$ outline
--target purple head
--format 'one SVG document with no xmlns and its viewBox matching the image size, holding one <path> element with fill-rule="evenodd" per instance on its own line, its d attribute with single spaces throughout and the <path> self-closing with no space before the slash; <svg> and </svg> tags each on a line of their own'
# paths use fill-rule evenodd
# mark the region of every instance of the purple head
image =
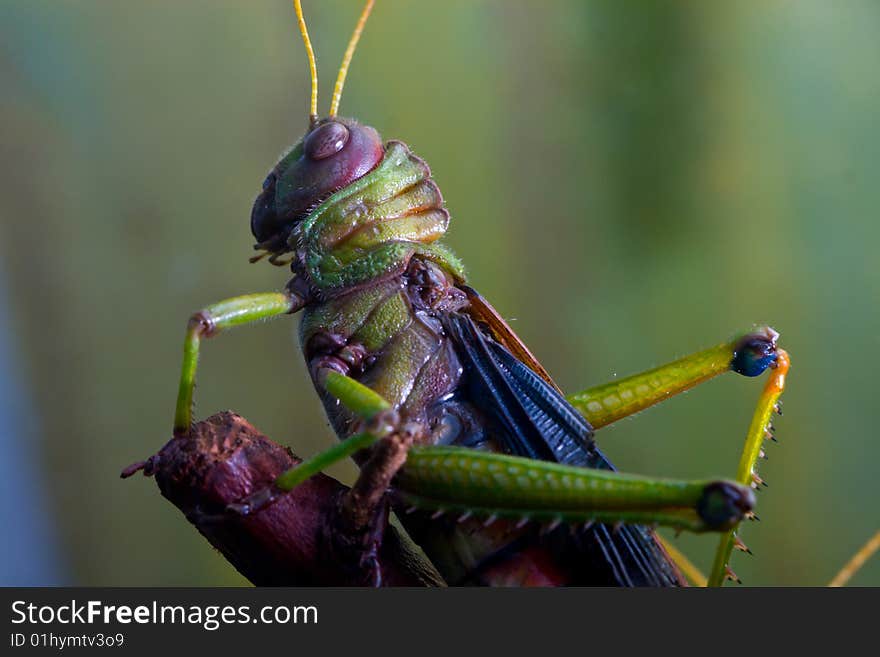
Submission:
<svg viewBox="0 0 880 657">
<path fill-rule="evenodd" d="M 277 255 L 289 251 L 288 238 L 293 228 L 324 200 L 372 170 L 384 157 L 384 148 L 378 132 L 353 120 L 334 117 L 318 121 L 291 150 L 282 157 L 265 179 L 262 191 L 255 200 L 251 217 L 251 230 L 258 243 L 255 247 Z"/>
</svg>

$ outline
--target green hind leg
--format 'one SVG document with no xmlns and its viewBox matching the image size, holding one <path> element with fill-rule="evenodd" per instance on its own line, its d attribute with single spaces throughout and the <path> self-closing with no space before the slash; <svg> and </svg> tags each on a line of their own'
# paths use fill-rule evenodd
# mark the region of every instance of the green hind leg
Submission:
<svg viewBox="0 0 880 657">
<path fill-rule="evenodd" d="M 754 500 L 751 490 L 734 482 L 722 481 L 686 481 L 652 478 L 564 465 L 463 448 L 412 446 L 395 480 L 396 493 L 406 505 L 444 513 L 554 523 L 620 522 L 665 525 L 698 532 L 727 530 L 751 510 Z M 282 475 L 275 483 L 278 488 L 286 491 L 331 464 L 398 433 L 393 426 L 386 427 L 384 433 L 370 429 L 370 422 L 391 417 L 388 404 L 373 391 L 349 377 L 331 371 L 325 373 L 322 384 L 348 408 L 365 419 L 365 429 Z"/>
</svg>

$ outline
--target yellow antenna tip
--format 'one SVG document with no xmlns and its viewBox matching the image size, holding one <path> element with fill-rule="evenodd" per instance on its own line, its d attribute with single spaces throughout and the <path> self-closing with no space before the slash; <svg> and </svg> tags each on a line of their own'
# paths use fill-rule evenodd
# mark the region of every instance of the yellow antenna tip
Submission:
<svg viewBox="0 0 880 657">
<path fill-rule="evenodd" d="M 318 81 L 315 56 L 304 17 L 301 4 L 301 0 L 294 0 L 294 5 L 299 27 L 305 47 L 307 55 L 309 67 L 311 83 L 310 113 L 309 115 L 311 125 L 315 124 L 318 119 L 317 107 L 318 103 Z"/>
<path fill-rule="evenodd" d="M 334 89 L 329 113 L 329 117 L 335 117 L 337 114 L 343 88 L 349 67 L 355 50 L 366 22 L 372 10 L 375 0 L 367 0 L 357 23 L 346 50 L 339 71 Z"/>
</svg>

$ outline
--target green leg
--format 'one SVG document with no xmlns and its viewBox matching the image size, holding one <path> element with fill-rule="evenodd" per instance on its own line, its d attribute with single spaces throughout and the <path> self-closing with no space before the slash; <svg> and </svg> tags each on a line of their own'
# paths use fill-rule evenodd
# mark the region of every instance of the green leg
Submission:
<svg viewBox="0 0 880 657">
<path fill-rule="evenodd" d="M 407 505 L 437 511 L 530 521 L 583 523 L 592 521 L 660 524 L 695 531 L 723 531 L 734 525 L 753 507 L 754 497 L 750 488 L 732 482 L 664 480 L 557 464 L 463 448 L 414 446 L 409 451 L 405 465 L 396 476 L 397 493 Z M 373 444 L 393 430 L 373 430 L 369 425 L 378 421 L 394 423 L 388 403 L 367 387 L 344 375 L 325 370 L 322 383 L 341 403 L 368 421 L 366 429 L 282 475 L 275 484 L 286 491 L 329 465 Z"/>
<path fill-rule="evenodd" d="M 740 336 L 730 341 L 685 357 L 654 369 L 567 396 L 568 401 L 597 429 L 634 414 L 728 371 L 735 371 L 748 376 L 757 376 L 776 361 L 776 333 L 772 329 L 764 328 L 757 331 Z"/>
<path fill-rule="evenodd" d="M 231 298 L 211 305 L 193 314 L 189 321 L 184 344 L 184 354 L 174 421 L 174 434 L 178 435 L 189 431 L 192 423 L 192 404 L 198 358 L 201 340 L 215 335 L 221 330 L 298 311 L 305 303 L 304 298 L 293 292 L 282 293 L 260 293 Z"/>
<path fill-rule="evenodd" d="M 772 366 L 773 371 L 758 402 L 747 436 L 746 442 L 737 473 L 737 482 L 743 486 L 758 487 L 762 482 L 755 471 L 755 464 L 761 453 L 763 439 L 768 435 L 769 418 L 782 392 L 789 363 L 787 353 L 775 347 L 778 334 L 771 329 L 764 328 L 709 349 L 696 353 L 655 369 L 571 395 L 567 398 L 588 420 L 594 428 L 600 428 L 622 418 L 636 413 L 725 372 L 732 370 L 748 376 L 755 376 Z M 733 548 L 747 549 L 736 535 L 737 523 L 722 535 L 708 582 L 709 586 L 718 586 L 726 579 L 737 579 L 727 565 Z M 684 566 L 687 560 L 675 559 Z M 696 572 L 698 581 L 704 578 Z"/>
<path fill-rule="evenodd" d="M 726 481 L 688 481 L 651 478 L 617 472 L 585 468 L 464 448 L 446 447 L 413 447 L 397 479 L 398 493 L 403 502 L 414 507 L 458 514 L 552 523 L 618 522 L 661 525 L 698 532 L 726 530 L 739 521 L 753 506 L 754 496 L 750 488 Z"/>
<path fill-rule="evenodd" d="M 279 475 L 270 488 L 257 491 L 241 502 L 229 506 L 230 510 L 240 514 L 252 513 L 275 500 L 278 493 L 288 492 L 314 475 L 362 450 L 370 448 L 384 438 L 385 444 L 380 447 L 362 469 L 358 481 L 346 497 L 346 506 L 359 508 L 347 508 L 346 520 L 361 528 L 383 500 L 387 488 L 403 461 L 412 438 L 386 400 L 369 388 L 341 373 L 326 368 L 318 371 L 317 380 L 326 390 L 338 398 L 351 411 L 363 418 L 361 430 L 322 452 Z"/>
<path fill-rule="evenodd" d="M 390 403 L 377 393 L 368 387 L 349 377 L 326 367 L 318 372 L 318 383 L 324 387 L 326 391 L 338 399 L 349 410 L 365 420 L 369 420 L 378 414 L 391 408 Z"/>
<path fill-rule="evenodd" d="M 763 483 L 755 471 L 757 460 L 761 455 L 764 438 L 772 437 L 771 417 L 774 411 L 778 411 L 778 401 L 784 389 L 786 377 L 790 366 L 790 361 L 787 353 L 780 348 L 776 365 L 761 394 L 749 429 L 737 472 L 736 480 L 742 485 L 756 487 Z M 737 547 L 741 550 L 748 550 L 736 535 L 738 523 L 722 535 L 716 553 L 712 569 L 708 581 L 708 586 L 721 586 L 725 579 L 739 580 L 728 565 L 733 548 Z"/>
<path fill-rule="evenodd" d="M 390 410 L 390 404 L 373 390 L 349 377 L 332 370 L 324 369 L 318 373 L 318 381 L 331 394 L 338 398 L 346 407 L 369 423 L 365 430 L 355 434 L 282 474 L 275 481 L 275 486 L 284 491 L 288 491 L 315 474 L 363 449 L 370 447 L 393 430 L 394 418 L 383 417 L 381 412 Z"/>
<path fill-rule="evenodd" d="M 383 412 L 391 411 L 391 404 L 368 387 L 345 375 L 330 369 L 323 369 L 318 372 L 318 383 L 339 400 L 347 408 L 365 421 L 364 430 L 353 435 L 280 475 L 275 482 L 276 487 L 284 491 L 288 491 L 315 474 L 363 449 L 369 448 L 379 440 L 392 432 L 397 421 L 396 414 Z"/>
</svg>

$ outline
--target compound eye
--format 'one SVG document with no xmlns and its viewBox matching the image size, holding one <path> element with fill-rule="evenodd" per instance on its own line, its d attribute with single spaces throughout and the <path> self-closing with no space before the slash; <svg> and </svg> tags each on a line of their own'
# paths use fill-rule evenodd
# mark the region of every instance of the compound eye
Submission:
<svg viewBox="0 0 880 657">
<path fill-rule="evenodd" d="M 349 129 L 344 125 L 337 122 L 329 122 L 322 125 L 313 131 L 305 138 L 304 149 L 307 156 L 313 160 L 322 160 L 334 155 L 343 149 L 349 138 Z"/>
</svg>

